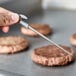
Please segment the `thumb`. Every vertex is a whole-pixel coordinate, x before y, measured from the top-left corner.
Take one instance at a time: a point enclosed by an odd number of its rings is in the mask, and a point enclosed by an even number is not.
[[[17,23],[19,20],[19,15],[15,13],[12,13],[11,16],[11,20],[9,25]]]
[[[10,13],[10,11],[7,15],[7,13],[1,13],[0,16],[0,26],[3,26],[1,25],[5,26],[9,26],[13,24],[18,23],[19,19],[19,15],[15,13]]]

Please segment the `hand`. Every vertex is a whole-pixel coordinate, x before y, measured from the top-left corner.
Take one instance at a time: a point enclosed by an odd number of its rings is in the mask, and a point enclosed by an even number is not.
[[[0,8],[0,27],[1,27],[3,32],[7,33],[9,30],[9,26],[13,24],[18,23],[19,19],[19,15],[10,11],[7,10],[1,7]]]

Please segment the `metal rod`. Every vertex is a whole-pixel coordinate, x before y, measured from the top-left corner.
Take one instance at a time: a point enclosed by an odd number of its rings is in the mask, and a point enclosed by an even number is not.
[[[64,49],[56,43],[45,36],[36,30],[29,26],[29,30],[30,29],[42,37],[46,40],[53,44],[62,50],[66,53],[70,55],[73,55],[71,53]]]
[[[29,24],[23,21],[20,21],[20,25],[21,24],[25,27],[31,29],[31,30],[39,35],[43,38],[56,46],[66,53],[70,55],[73,55],[71,53],[66,50],[56,43],[50,39],[48,38],[44,35],[39,32],[30,26],[28,25]]]

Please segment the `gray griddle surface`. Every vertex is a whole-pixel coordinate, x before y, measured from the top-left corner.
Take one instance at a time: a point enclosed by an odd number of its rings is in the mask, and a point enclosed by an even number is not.
[[[75,76],[76,68],[76,60],[75,62],[70,64],[66,66],[60,67],[46,67],[38,65],[32,62],[31,58],[31,54],[34,48],[40,47],[46,45],[50,44],[49,43],[40,37],[37,38],[25,36],[20,33],[20,28],[19,26],[21,25],[16,25],[18,26],[14,26],[12,27],[10,32],[6,34],[5,34],[0,31],[0,35],[2,36],[15,35],[19,35],[23,37],[28,38],[30,42],[30,48],[26,51],[19,53],[11,55],[0,55],[0,69],[1,69],[13,72],[24,75],[29,76]],[[70,46],[69,39],[70,35],[75,32],[76,26],[75,27],[76,21],[76,12],[72,11],[73,12],[69,11],[47,11],[43,13],[44,12],[42,12],[34,16],[33,15],[29,21],[31,23],[48,23],[54,30],[53,35],[47,36],[50,38],[54,41],[59,44],[62,44]]]
[[[24,52],[18,53],[11,55],[0,55],[0,69],[16,73],[17,75],[17,73],[21,75],[28,76],[75,76],[76,72],[76,60],[72,63],[68,65],[60,67],[61,66],[57,67],[47,67],[35,64],[36,63],[32,62],[31,58],[31,54],[35,47],[36,48],[46,45],[49,45],[49,42],[45,41],[43,38],[39,37],[37,38],[25,36],[21,34],[20,29],[21,25],[17,24],[16,26],[12,26],[10,32],[6,34],[4,34],[0,29],[0,36],[18,35],[28,39],[30,42],[30,46],[29,50],[28,48],[26,52],[24,49]],[[71,46],[69,41],[69,37],[74,33],[76,32],[76,11],[65,11],[61,10],[63,11],[57,10],[50,10],[52,11],[47,11],[43,12],[43,11],[38,13],[38,12],[36,13],[34,12],[33,16],[30,17],[29,22],[30,23],[46,23],[50,25],[51,27],[52,25],[53,31],[54,31],[52,35],[48,36],[48,37],[54,41],[59,44],[68,45],[66,46]],[[14,75],[10,75],[12,74],[8,75],[6,76],[16,76]]]

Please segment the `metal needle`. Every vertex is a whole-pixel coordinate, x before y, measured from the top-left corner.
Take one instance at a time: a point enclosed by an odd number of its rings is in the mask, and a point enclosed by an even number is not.
[[[41,36],[43,38],[56,46],[66,53],[70,55],[73,55],[71,53],[66,50],[56,43],[42,34],[30,26],[29,25],[29,24],[21,20],[20,23],[21,24],[25,27],[30,29],[34,32]]]

